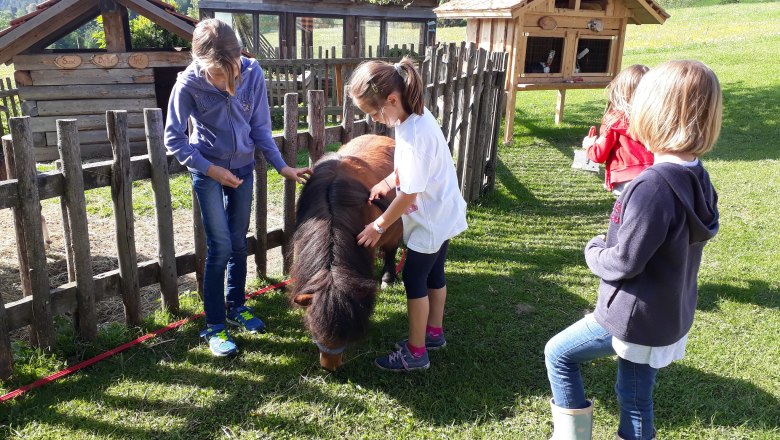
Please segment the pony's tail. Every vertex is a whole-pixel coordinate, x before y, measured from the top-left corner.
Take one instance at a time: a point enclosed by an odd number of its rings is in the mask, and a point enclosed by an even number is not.
[[[368,332],[370,321],[375,305],[377,286],[376,280],[366,279],[344,267],[334,267],[329,270],[325,269],[320,270],[308,283],[308,287],[315,288],[317,292],[314,296],[305,320],[306,326],[317,341],[331,347],[342,347],[348,344],[355,342]],[[349,283],[340,283],[336,280],[350,279]]]

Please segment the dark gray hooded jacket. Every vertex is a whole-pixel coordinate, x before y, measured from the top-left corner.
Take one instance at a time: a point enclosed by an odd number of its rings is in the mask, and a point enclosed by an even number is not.
[[[691,167],[670,163],[659,163],[642,172],[621,195],[616,202],[611,215],[606,241],[597,236],[586,245],[585,255],[588,266],[601,280],[594,318],[615,337],[626,342],[650,346],[663,346],[675,343],[691,329],[697,301],[697,277],[704,246],[718,231],[717,195],[702,164]]]

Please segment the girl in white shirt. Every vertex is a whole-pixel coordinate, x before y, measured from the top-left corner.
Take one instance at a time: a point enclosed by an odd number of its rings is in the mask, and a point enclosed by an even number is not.
[[[369,201],[384,197],[393,189],[397,195],[386,211],[358,235],[358,244],[369,247],[374,246],[385,229],[400,218],[403,222],[404,240],[407,246],[407,258],[403,271],[403,280],[407,296],[409,338],[396,343],[396,351],[374,361],[379,368],[392,371],[405,371],[427,369],[430,365],[427,351],[443,348],[446,344],[442,328],[446,293],[444,266],[449,239],[466,230],[466,204],[460,193],[451,155],[438,123],[423,104],[423,82],[411,59],[405,58],[394,64],[381,61],[371,61],[361,64],[349,80],[349,94],[356,106],[376,121],[395,128],[396,140],[393,172],[371,189]]]

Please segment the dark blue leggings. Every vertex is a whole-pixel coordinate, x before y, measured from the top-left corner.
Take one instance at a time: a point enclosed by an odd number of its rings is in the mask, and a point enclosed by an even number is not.
[[[408,249],[402,277],[408,299],[414,299],[426,297],[428,293],[428,289],[439,289],[446,286],[444,268],[449,241],[448,240],[443,243],[438,252],[430,254],[421,253]]]

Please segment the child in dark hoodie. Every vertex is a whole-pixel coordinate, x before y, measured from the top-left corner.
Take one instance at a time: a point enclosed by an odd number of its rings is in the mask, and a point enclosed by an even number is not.
[[[207,19],[198,24],[193,33],[192,51],[193,61],[179,76],[170,96],[165,134],[165,146],[192,174],[193,186],[201,211],[207,242],[207,252],[204,277],[204,305],[207,327],[200,335],[208,341],[211,352],[216,356],[228,356],[236,353],[237,347],[225,327],[226,321],[252,332],[262,332],[266,325],[244,304],[247,267],[247,235],[250,219],[256,149],[260,150],[268,163],[287,179],[303,183],[311,173],[310,168],[293,168],[286,165],[272,138],[270,117],[264,75],[256,60],[243,57],[238,39],[230,26],[216,19]],[[193,133],[188,137],[188,121],[192,117]]]
[[[588,136],[583,139],[582,146],[591,161],[605,164],[605,187],[618,197],[627,184],[635,178],[645,169],[653,164],[653,155],[638,141],[628,134],[632,99],[636,88],[642,78],[649,70],[647,66],[641,65],[632,65],[619,73],[610,83],[607,88],[608,100],[607,108],[602,120],[599,136]]]
[[[683,357],[697,302],[697,277],[704,246],[718,231],[717,195],[699,158],[713,148],[721,128],[722,98],[719,83],[713,71],[698,61],[671,61],[651,70],[641,81],[634,96],[630,134],[655,154],[655,164],[641,173],[619,197],[614,206],[606,236],[596,236],[585,247],[587,266],[601,279],[595,311],[552,338],[545,348],[545,359],[553,396],[551,403],[554,425],[553,439],[591,439],[593,405],[585,397],[579,366],[583,362],[617,354],[617,380],[615,388],[620,409],[618,438],[647,440],[655,437],[652,393],[658,369]]]

